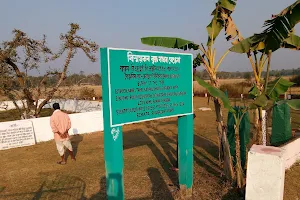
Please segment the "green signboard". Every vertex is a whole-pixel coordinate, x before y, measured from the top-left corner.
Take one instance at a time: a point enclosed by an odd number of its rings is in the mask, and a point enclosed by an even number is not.
[[[104,154],[106,173],[106,187],[107,199],[124,199],[124,190],[123,169],[124,165],[123,150],[123,138],[122,125],[156,119],[178,116],[178,149],[179,181],[180,187],[187,190],[186,194],[192,194],[193,172],[193,94],[192,90],[193,82],[192,54],[186,54],[148,51],[110,48],[101,48],[102,95],[103,101],[104,135]]]
[[[109,98],[111,125],[112,127],[149,120],[167,117],[181,116],[193,113],[192,94],[192,54],[170,53],[121,49],[107,48],[108,71],[110,100]]]

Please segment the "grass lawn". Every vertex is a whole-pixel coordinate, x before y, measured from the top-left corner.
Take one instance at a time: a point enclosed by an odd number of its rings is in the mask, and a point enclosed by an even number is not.
[[[105,174],[103,136],[103,132],[73,136],[72,141],[77,157],[77,162],[68,161],[67,165],[57,165],[56,162],[59,158],[54,141],[45,142],[32,146],[0,151],[0,200],[25,200],[68,199],[73,200],[77,199],[86,200],[105,199]],[[159,199],[180,199],[177,188],[178,182],[177,173],[168,169],[175,163],[176,155],[177,125],[177,119],[172,118],[159,120],[124,126],[123,132],[124,150],[124,176],[125,198],[134,200]],[[194,199],[215,200],[221,199],[226,200],[234,199],[235,200],[242,199],[221,176],[221,170],[218,165],[218,158],[217,138],[214,112],[195,110],[196,116],[194,130],[194,176],[193,195]],[[300,166],[295,166],[287,172],[285,190],[285,200],[295,200],[300,190],[299,180],[300,176]],[[207,99],[201,98],[195,98],[194,108],[207,107]],[[211,101],[209,107],[214,108]],[[224,112],[225,117],[228,112]]]

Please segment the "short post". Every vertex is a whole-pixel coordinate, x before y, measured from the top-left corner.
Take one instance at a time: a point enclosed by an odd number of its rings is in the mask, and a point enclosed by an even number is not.
[[[247,180],[246,191],[246,200],[263,200],[267,199],[278,200],[282,200],[284,192],[285,168],[285,164],[284,152],[281,148],[268,146],[258,145],[253,145],[248,154]]]
[[[179,182],[181,191],[187,195],[185,196],[192,196],[193,174],[193,146],[194,128],[193,130],[194,124],[194,118],[193,114],[189,114],[189,115],[179,117],[178,120],[178,134],[179,162]]]

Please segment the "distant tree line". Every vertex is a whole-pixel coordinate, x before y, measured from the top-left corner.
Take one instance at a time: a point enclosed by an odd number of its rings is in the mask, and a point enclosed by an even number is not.
[[[238,71],[234,72],[230,72],[220,71],[218,72],[217,73],[217,77],[221,79],[237,79],[239,78],[250,79],[252,75],[252,72],[240,72]],[[298,69],[289,69],[275,70],[271,70],[270,72],[270,76],[280,77],[281,76],[293,76],[300,75],[300,68],[296,68]],[[206,70],[201,70],[203,71],[198,71],[197,70],[196,75],[202,79],[208,80],[209,78],[209,76]],[[266,72],[262,72],[263,77],[264,77]]]
[[[102,85],[102,80],[100,74],[92,74],[86,75],[82,72],[78,74],[76,73],[75,73],[67,76],[65,80],[61,85],[62,86],[74,86],[79,85],[77,86],[84,85]],[[43,78],[43,76],[28,76],[27,82],[30,87],[34,87],[38,85]],[[59,78],[58,76],[53,76],[49,77],[46,83],[45,83],[47,87],[51,87],[55,86],[56,83]]]

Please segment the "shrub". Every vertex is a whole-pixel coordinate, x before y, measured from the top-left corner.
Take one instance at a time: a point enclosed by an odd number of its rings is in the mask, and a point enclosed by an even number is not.
[[[296,84],[292,86],[295,87],[299,87],[300,85],[300,75],[295,75],[297,76],[293,76],[292,78],[290,78],[291,83],[292,82]]]
[[[96,96],[94,89],[86,87],[82,88],[80,90],[79,98],[84,99],[91,99]]]
[[[243,95],[244,93],[244,97],[246,96],[245,94],[248,94],[249,88],[251,87],[251,83],[245,82],[240,82],[242,83],[228,84],[224,84],[220,86],[220,88],[223,92],[227,91],[229,97],[232,98],[240,98],[242,93]]]

